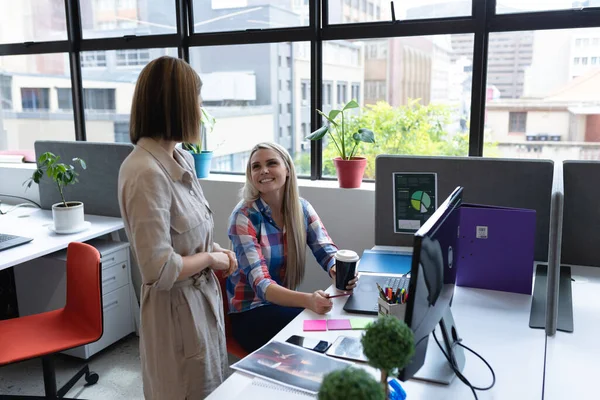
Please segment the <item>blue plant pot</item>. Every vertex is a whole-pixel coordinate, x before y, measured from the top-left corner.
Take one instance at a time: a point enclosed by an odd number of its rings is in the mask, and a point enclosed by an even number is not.
[[[209,173],[210,173],[211,163],[213,155],[212,151],[203,151],[200,153],[192,153],[193,158],[194,156],[195,167],[197,178],[203,178],[208,177]]]

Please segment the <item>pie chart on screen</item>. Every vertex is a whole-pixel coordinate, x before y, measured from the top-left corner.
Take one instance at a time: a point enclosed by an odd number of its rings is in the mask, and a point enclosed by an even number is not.
[[[411,197],[411,206],[417,211],[421,213],[427,213],[431,206],[431,198],[426,192],[422,191],[415,191]]]

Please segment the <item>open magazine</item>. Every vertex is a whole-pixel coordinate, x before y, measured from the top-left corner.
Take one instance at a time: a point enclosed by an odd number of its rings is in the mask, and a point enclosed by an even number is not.
[[[301,347],[273,340],[230,367],[234,369],[245,372],[286,386],[291,387],[314,394],[318,392],[324,376],[333,371],[350,367],[351,363],[329,357]]]

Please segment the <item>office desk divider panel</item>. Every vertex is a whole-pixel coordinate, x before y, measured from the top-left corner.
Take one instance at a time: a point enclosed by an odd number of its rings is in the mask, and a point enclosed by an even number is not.
[[[87,165],[87,169],[83,170],[77,166],[74,166],[79,173],[79,183],[66,187],[65,194],[67,200],[84,202],[84,210],[86,214],[116,217],[121,217],[118,201],[118,177],[121,164],[134,148],[133,144],[119,143],[104,143],[73,141],[39,141],[35,142],[36,158],[45,152],[51,152],[60,157],[62,162],[70,163],[73,158],[78,157],[84,160]],[[59,193],[53,181],[49,179],[44,179],[39,183],[40,201],[43,209],[51,209],[52,205],[61,201]]]
[[[535,230],[536,224],[536,211],[532,210],[469,204],[462,203],[460,210],[460,221],[459,238],[454,258],[454,262],[457,267],[456,278],[456,285],[484,289],[504,291],[531,295],[533,278]]]
[[[379,155],[376,163],[375,245],[412,246],[413,236],[409,234],[394,233],[393,200],[393,172],[432,172],[437,174],[438,194],[439,198],[445,198],[458,186],[464,186],[464,202],[470,203],[529,209],[536,210],[536,231],[534,259],[538,261],[546,261],[548,256],[548,241],[553,172],[553,162],[549,160],[496,159],[475,157],[439,157]]]

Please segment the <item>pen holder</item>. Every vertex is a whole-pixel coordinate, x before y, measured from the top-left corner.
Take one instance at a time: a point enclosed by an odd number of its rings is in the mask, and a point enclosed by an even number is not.
[[[383,315],[392,315],[399,319],[400,321],[404,321],[406,308],[406,303],[402,304],[396,303],[391,304],[381,298],[378,298],[378,315],[382,316]]]

